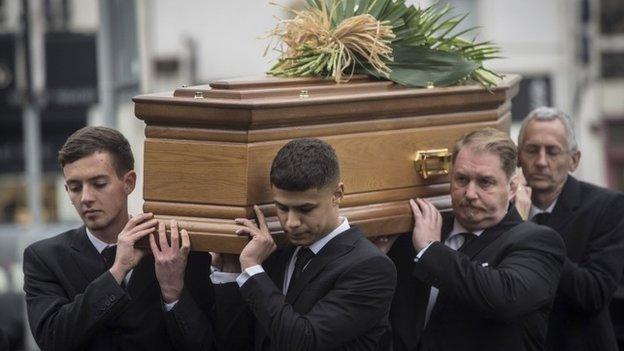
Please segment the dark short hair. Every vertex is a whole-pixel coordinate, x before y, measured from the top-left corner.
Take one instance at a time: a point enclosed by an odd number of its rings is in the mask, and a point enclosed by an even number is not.
[[[100,151],[107,152],[111,154],[114,167],[118,176],[122,176],[127,172],[134,169],[134,159],[130,145],[127,139],[117,130],[105,127],[97,126],[87,126],[75,132],[68,138],[58,154],[58,160],[61,167],[93,154]]]
[[[271,166],[270,177],[271,185],[283,190],[292,191],[305,191],[311,189],[321,189],[330,184],[337,184],[340,178],[340,170],[339,161],[334,149],[327,143],[321,140],[312,138],[304,138],[300,139],[295,139],[289,142],[281,148],[275,157]]]
[[[485,128],[467,133],[458,140],[455,145],[453,151],[452,160],[454,164],[458,155],[462,148],[469,147],[479,152],[488,152],[497,155],[500,159],[501,163],[501,167],[509,180],[515,172],[517,165],[517,160],[518,154],[516,145],[506,133],[493,128]]]

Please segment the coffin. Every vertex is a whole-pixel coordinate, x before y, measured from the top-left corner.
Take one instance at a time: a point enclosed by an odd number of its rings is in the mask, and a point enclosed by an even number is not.
[[[173,92],[143,95],[134,98],[136,117],[146,122],[144,156],[144,211],[153,213],[160,219],[176,218],[190,233],[192,250],[240,253],[248,238],[236,236],[234,217],[253,217],[253,204],[258,204],[267,218],[271,229],[279,239],[280,229],[270,191],[269,172],[273,157],[282,146],[293,138],[316,137],[331,143],[339,156],[346,194],[341,206],[341,213],[370,236],[408,232],[413,221],[407,200],[416,197],[428,198],[441,209],[450,208],[448,170],[452,146],[457,139],[468,131],[488,127],[509,131],[511,120],[511,100],[518,92],[519,75],[509,75],[489,91],[479,86],[420,89],[402,87],[388,81],[373,80],[365,76],[357,76],[345,85],[318,78],[267,78],[222,80],[203,85],[179,88]]]

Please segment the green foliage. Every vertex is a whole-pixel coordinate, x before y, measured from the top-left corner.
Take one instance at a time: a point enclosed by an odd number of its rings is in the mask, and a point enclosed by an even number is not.
[[[477,82],[487,87],[494,85],[500,76],[484,67],[483,62],[497,57],[501,50],[490,42],[479,42],[475,40],[466,40],[462,36],[475,33],[477,28],[471,28],[461,31],[456,29],[467,15],[454,15],[450,6],[437,4],[424,8],[406,5],[404,0],[306,0],[310,9],[327,10],[330,14],[332,28],[337,27],[344,20],[357,15],[368,14],[372,16],[383,24],[391,26],[394,37],[389,44],[392,49],[392,59],[385,62],[390,71],[389,75],[367,64],[365,57],[354,57],[353,70],[364,72],[379,78],[389,79],[402,85],[419,87],[452,85],[470,81]],[[336,59],[332,54],[319,52],[312,47],[303,45],[298,48],[291,48],[305,56],[294,58],[302,61],[295,66],[284,69],[284,57],[269,73],[277,75],[295,76],[300,75],[330,75],[326,68]],[[326,66],[318,66],[322,62]]]

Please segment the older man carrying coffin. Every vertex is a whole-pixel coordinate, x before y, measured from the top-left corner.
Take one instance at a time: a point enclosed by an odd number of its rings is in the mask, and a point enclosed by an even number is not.
[[[453,151],[453,166],[451,174],[451,194],[453,214],[443,217],[431,203],[422,199],[411,200],[411,206],[415,217],[413,233],[378,243],[381,249],[387,252],[396,264],[398,273],[398,285],[391,312],[395,350],[543,350],[548,317],[561,271],[564,257],[564,245],[557,233],[548,228],[524,221],[510,202],[515,194],[514,176],[517,160],[517,148],[505,133],[492,129],[484,129],[466,134],[457,142]]]

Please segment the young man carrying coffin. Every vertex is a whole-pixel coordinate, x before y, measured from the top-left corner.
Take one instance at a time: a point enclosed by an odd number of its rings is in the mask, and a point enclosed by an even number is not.
[[[503,132],[490,128],[468,133],[457,142],[453,151],[453,166],[451,174],[451,196],[453,212],[444,218],[431,203],[423,199],[411,200],[411,207],[415,217],[413,233],[402,236],[392,245],[393,238],[377,244],[391,256],[397,267],[399,280],[391,312],[391,318],[394,334],[395,350],[426,351],[523,351],[544,349],[548,317],[562,268],[565,252],[563,242],[558,234],[549,228],[524,221],[510,202],[514,198],[517,149],[512,140]]]
[[[261,211],[255,206],[258,225],[247,219],[236,219],[244,227],[237,233],[250,235],[250,240],[239,256],[241,274],[236,277],[236,287],[255,319],[253,343],[256,350],[389,350],[391,339],[388,314],[396,282],[396,272],[392,262],[355,228],[350,226],[347,219],[339,216],[339,205],[344,193],[344,187],[340,179],[339,161],[332,147],[325,142],[315,139],[296,139],[285,145],[277,154],[272,165],[270,175],[273,197],[279,221],[291,245],[277,250]],[[226,276],[221,272],[213,274],[213,279]],[[223,284],[216,289],[225,289],[227,284]],[[224,271],[232,270],[225,267],[217,267]],[[221,294],[230,297],[234,294]]]
[[[24,252],[25,289],[29,325],[41,350],[212,350],[216,345],[211,316],[214,298],[209,275],[210,255],[193,252],[189,254],[189,237],[185,229],[179,233],[175,221],[171,221],[171,243],[167,241],[164,223],[158,223],[151,213],[144,213],[131,218],[127,210],[127,197],[135,188],[136,174],[133,169],[134,161],[128,141],[117,130],[101,127],[86,127],[71,135],[58,154],[69,198],[83,221],[84,226],[32,244]],[[152,254],[134,246],[138,239],[149,235]]]

